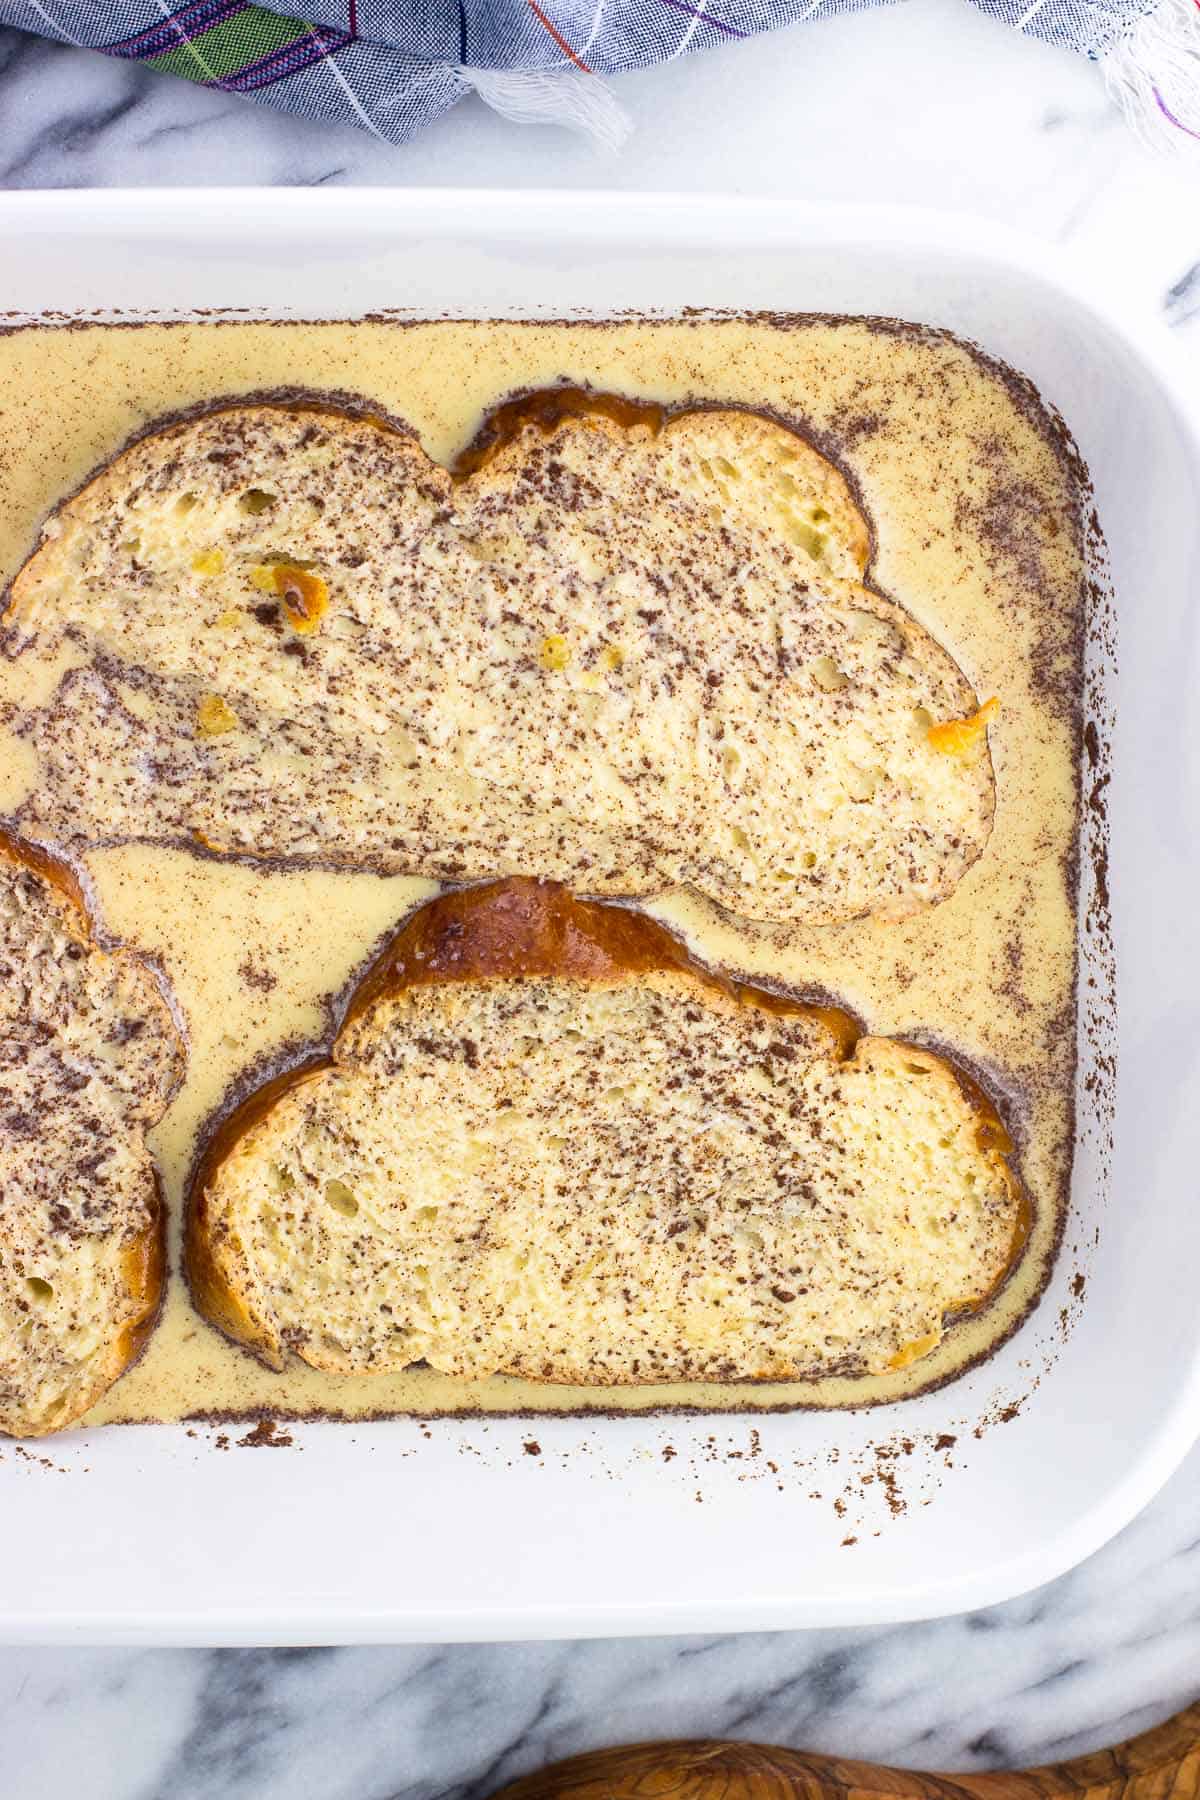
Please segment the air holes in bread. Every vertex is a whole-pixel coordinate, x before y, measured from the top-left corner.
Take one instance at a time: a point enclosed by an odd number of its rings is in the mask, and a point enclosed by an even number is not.
[[[327,1204],[336,1212],[347,1218],[356,1217],[359,1211],[359,1203],[354,1193],[344,1182],[335,1178],[326,1182],[324,1191]]]
[[[239,510],[249,516],[258,516],[270,510],[277,503],[277,495],[258,488],[251,488],[242,494],[238,502]]]

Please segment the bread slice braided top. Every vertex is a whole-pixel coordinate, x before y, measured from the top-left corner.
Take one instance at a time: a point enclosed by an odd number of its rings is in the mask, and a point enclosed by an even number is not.
[[[455,476],[433,462],[408,432],[325,405],[235,404],[166,427],[130,446],[45,523],[41,543],[14,583],[0,645],[22,676],[4,722],[33,750],[33,774],[9,821],[24,837],[69,850],[127,840],[179,843],[285,862],[309,861],[461,881],[528,872],[601,896],[631,896],[686,884],[745,918],[822,923],[867,914],[896,919],[945,898],[983,849],[992,823],[994,778],[984,729],[938,734],[951,721],[976,719],[978,700],[952,658],[901,607],[862,584],[870,547],[866,523],[844,478],[792,429],[750,412],[717,408],[677,412],[561,391],[503,409]]]

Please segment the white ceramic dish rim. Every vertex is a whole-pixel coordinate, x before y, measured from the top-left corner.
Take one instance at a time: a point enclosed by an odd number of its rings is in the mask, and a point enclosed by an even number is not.
[[[0,238],[69,234],[77,240],[103,239],[119,231],[149,232],[167,207],[199,241],[216,241],[275,219],[351,245],[365,231],[460,232],[502,241],[506,233],[544,225],[582,252],[650,230],[666,246],[708,236],[724,250],[816,241],[832,252],[849,245],[971,256],[1056,289],[1125,344],[1152,378],[1196,464],[1200,465],[1196,399],[1181,400],[1187,381],[1164,328],[1106,297],[1055,253],[991,225],[894,208],[813,208],[713,197],[364,191],[332,193],[239,189],[187,193],[19,194],[0,196]],[[1196,1344],[1151,1442],[1120,1478],[1059,1536],[957,1578],[952,1590],[934,1580],[896,1585],[870,1595],[851,1581],[843,1598],[824,1596],[816,1605],[791,1591],[740,1602],[730,1595],[648,1605],[633,1594],[580,1611],[570,1600],[523,1610],[493,1605],[398,1612],[393,1605],[295,1603],[280,1595],[267,1611],[225,1606],[218,1617],[209,1616],[199,1593],[190,1607],[140,1605],[127,1611],[18,1607],[0,1612],[0,1631],[9,1640],[306,1641],[574,1635],[627,1631],[740,1629],[895,1620],[984,1605],[1033,1587],[1080,1561],[1126,1523],[1166,1480],[1200,1432],[1200,1347]],[[346,1428],[327,1424],[305,1428],[317,1435]]]

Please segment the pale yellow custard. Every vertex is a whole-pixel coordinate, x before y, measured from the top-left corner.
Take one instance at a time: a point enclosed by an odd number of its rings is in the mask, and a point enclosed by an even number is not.
[[[685,892],[645,903],[711,963],[836,998],[875,1032],[917,1037],[958,1057],[985,1085],[1012,1128],[1035,1215],[1030,1244],[1015,1276],[988,1310],[955,1326],[935,1351],[884,1377],[796,1386],[570,1389],[496,1379],[470,1384],[423,1369],[355,1381],[297,1366],[277,1376],[222,1339],[193,1313],[178,1271],[178,1216],[199,1128],[231,1091],[290,1047],[315,1046],[329,1035],[331,1006],[384,934],[434,887],[419,880],[344,873],[264,870],[136,844],[89,857],[102,928],[159,956],[189,1025],[188,1080],[153,1139],[172,1212],[172,1278],[165,1315],[145,1357],[90,1414],[93,1419],[168,1418],[197,1413],[543,1411],[857,1403],[897,1396],[950,1376],[1002,1339],[1042,1285],[1057,1238],[1072,1148],[1079,661],[1084,599],[1074,480],[1055,431],[1032,397],[954,340],[848,322],[700,321],[579,325],[368,322],[309,326],[232,323],[18,330],[0,341],[0,582],[16,573],[47,510],[149,420],[205,400],[295,385],[354,393],[414,425],[431,455],[449,463],[473,436],[485,411],[513,391],[566,381],[661,402],[713,399],[772,409],[807,431],[855,480],[876,536],[869,581],[908,607],[956,658],[982,701],[999,697],[989,733],[997,780],[997,815],[988,847],[948,900],[910,920],[806,927],[741,925]],[[0,812],[15,806],[30,778],[29,749],[0,730]],[[0,664],[0,699],[24,689],[20,662]]]

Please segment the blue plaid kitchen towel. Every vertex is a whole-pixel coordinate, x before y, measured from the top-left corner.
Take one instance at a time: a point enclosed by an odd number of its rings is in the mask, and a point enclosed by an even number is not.
[[[302,116],[357,125],[390,142],[405,142],[471,91],[515,121],[571,124],[610,146],[620,142],[626,122],[603,77],[799,22],[859,10],[881,0],[303,0],[303,17],[231,0],[0,0],[0,22],[146,65],[216,89],[251,96]],[[1200,137],[1200,0],[973,0],[984,13],[1026,34],[1097,60],[1130,119],[1148,137]]]

